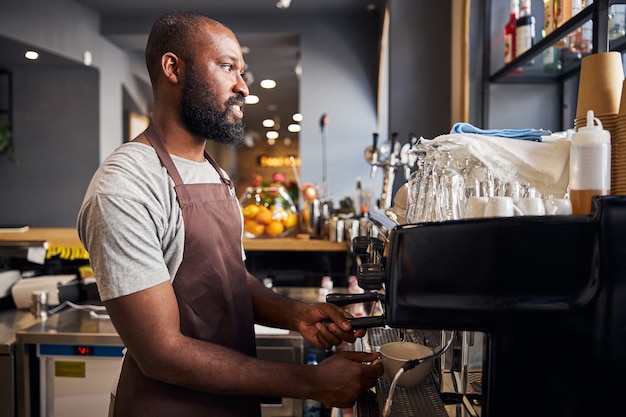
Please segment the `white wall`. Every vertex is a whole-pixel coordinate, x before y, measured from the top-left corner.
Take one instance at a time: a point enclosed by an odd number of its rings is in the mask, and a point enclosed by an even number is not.
[[[116,147],[123,142],[122,86],[124,86],[135,101],[147,111],[147,99],[137,87],[137,82],[134,76],[141,78],[148,82],[145,66],[142,60],[126,53],[100,36],[99,31],[99,18],[94,12],[70,0],[9,0],[0,3],[0,35],[41,48],[79,63],[83,63],[83,51],[91,51],[93,58],[93,67],[100,70],[99,108],[100,118],[99,157],[101,161]]]
[[[339,201],[346,196],[352,196],[357,176],[362,178],[364,187],[373,187],[379,197],[382,186],[382,178],[380,173],[373,179],[369,179],[370,167],[364,156],[364,151],[372,142],[372,133],[377,130],[376,99],[376,86],[371,83],[372,71],[377,71],[377,51],[358,50],[359,39],[354,39],[350,21],[317,21],[303,29],[301,36],[303,72],[301,80],[300,103],[301,112],[305,115],[300,136],[301,177],[303,181],[321,184],[323,175],[322,138],[320,119],[324,113],[329,119],[326,129],[328,185],[328,195],[337,207]],[[364,68],[368,52],[374,54],[371,63],[373,69]],[[368,43],[368,49],[375,41]]]

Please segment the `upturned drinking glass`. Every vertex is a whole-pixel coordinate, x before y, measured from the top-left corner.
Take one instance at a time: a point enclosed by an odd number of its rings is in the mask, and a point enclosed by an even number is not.
[[[436,201],[436,221],[440,221],[457,220],[462,218],[465,200],[465,185],[463,177],[453,166],[454,159],[452,151],[454,145],[450,146],[441,146],[435,150],[435,162],[432,175],[436,182],[436,193],[432,196],[434,201]]]
[[[465,163],[461,171],[464,180],[465,188],[465,198],[467,199],[471,197],[491,197],[495,195],[495,181],[493,173],[478,159],[474,155],[468,154],[465,159]]]

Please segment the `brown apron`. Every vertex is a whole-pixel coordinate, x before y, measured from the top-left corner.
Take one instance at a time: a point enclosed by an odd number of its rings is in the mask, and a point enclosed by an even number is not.
[[[151,124],[144,133],[154,148],[173,181],[184,222],[185,238],[183,259],[174,279],[173,284],[180,312],[181,332],[186,336],[225,346],[250,356],[256,356],[256,350],[252,305],[246,282],[246,268],[242,258],[241,237],[241,224],[239,208],[231,182],[225,178],[216,162],[205,151],[205,156],[218,172],[222,181],[214,184],[184,184],[154,125]],[[206,416],[261,416],[259,398],[230,395],[215,395],[168,384],[143,376],[133,357],[133,352],[128,350],[125,357],[116,393],[114,413],[115,417],[143,416],[147,417]]]

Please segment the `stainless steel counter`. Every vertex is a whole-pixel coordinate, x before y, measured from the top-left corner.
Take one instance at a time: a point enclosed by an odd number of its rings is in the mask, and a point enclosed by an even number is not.
[[[16,388],[18,377],[16,353],[16,331],[30,326],[37,322],[35,318],[28,310],[13,310],[0,311],[0,388],[0,405],[0,417],[15,417],[17,408],[16,400]]]
[[[23,344],[74,344],[97,345],[122,345],[122,342],[111,321],[107,319],[99,319],[91,317],[89,311],[68,308],[60,312],[49,316],[46,320],[38,321],[30,327],[24,328],[16,332],[16,342]]]
[[[31,326],[37,322],[37,319],[27,310],[9,310],[0,312],[0,354],[8,354],[12,353],[12,347],[16,340],[16,332],[20,330]]]

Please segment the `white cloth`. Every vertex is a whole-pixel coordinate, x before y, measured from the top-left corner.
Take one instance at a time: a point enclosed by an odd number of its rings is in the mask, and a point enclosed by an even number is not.
[[[433,141],[454,143],[463,146],[453,149],[454,156],[460,160],[469,153],[479,160],[493,173],[495,177],[507,182],[518,182],[527,184],[535,188],[545,196],[552,195],[559,198],[563,197],[567,192],[569,181],[569,158],[571,142],[567,137],[558,135],[544,136],[542,142],[531,141],[474,134],[445,134],[434,138]]]

